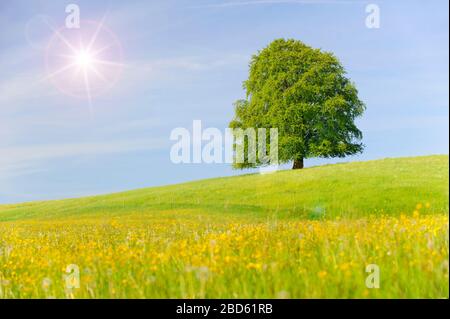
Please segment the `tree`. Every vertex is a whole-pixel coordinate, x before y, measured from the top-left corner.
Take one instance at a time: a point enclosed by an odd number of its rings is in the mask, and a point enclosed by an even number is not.
[[[358,92],[355,86],[346,76],[346,71],[336,57],[331,53],[309,47],[300,41],[294,40],[277,39],[252,57],[249,67],[249,76],[243,85],[247,98],[235,102],[235,115],[230,124],[230,128],[278,128],[278,156],[280,164],[293,161],[293,169],[303,168],[304,159],[314,157],[343,157],[361,152],[363,148],[361,131],[355,125],[354,120],[363,114],[366,105],[358,98]],[[237,168],[255,167],[259,164],[244,163],[233,165]]]

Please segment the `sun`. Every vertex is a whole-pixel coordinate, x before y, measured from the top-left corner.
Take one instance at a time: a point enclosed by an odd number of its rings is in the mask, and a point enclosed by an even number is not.
[[[88,68],[92,66],[94,62],[94,56],[90,52],[83,50],[79,52],[74,56],[75,64],[84,69]]]
[[[77,29],[70,29],[63,27],[57,29],[49,25],[53,31],[53,34],[46,49],[46,58],[47,76],[42,80],[50,80],[53,85],[63,93],[72,96],[87,99],[90,108],[92,108],[92,98],[106,92],[116,83],[122,70],[125,66],[122,62],[122,47],[116,36],[103,24],[105,17],[100,22],[88,21],[83,21],[83,28]]]

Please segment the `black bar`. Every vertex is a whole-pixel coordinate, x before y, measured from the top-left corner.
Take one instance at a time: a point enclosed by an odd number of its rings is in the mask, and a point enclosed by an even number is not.
[[[332,299],[324,300],[310,299],[304,300],[294,299],[284,300],[264,299],[260,300],[252,299],[192,299],[107,300],[0,300],[0,314],[8,307],[16,316],[22,311],[28,312],[33,308],[33,314],[56,315],[60,318],[66,314],[73,316],[92,317],[95,313],[104,318],[105,313],[112,313],[116,317],[134,318],[139,313],[142,318],[303,318],[318,318],[330,314],[334,317],[340,315],[348,317],[354,316],[359,318],[363,318],[376,316],[382,319],[392,314],[391,309],[396,308],[401,311],[403,317],[410,314],[417,315],[422,312],[425,314],[438,313],[449,305],[449,299],[431,300],[340,300]]]

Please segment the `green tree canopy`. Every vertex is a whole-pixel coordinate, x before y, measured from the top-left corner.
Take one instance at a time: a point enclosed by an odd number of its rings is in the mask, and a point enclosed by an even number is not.
[[[303,168],[303,159],[315,157],[342,157],[362,152],[363,148],[361,131],[356,127],[354,120],[363,114],[366,105],[358,98],[358,92],[355,86],[346,76],[346,72],[338,59],[331,53],[312,48],[297,40],[277,39],[253,56],[250,63],[249,77],[244,83],[246,98],[235,102],[235,116],[229,126],[233,128],[278,128],[278,155],[280,163],[294,161],[294,168]],[[237,168],[258,166],[258,164],[245,163],[233,165]]]

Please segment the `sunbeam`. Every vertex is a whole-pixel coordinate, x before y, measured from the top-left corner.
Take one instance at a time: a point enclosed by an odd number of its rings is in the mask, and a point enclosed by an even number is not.
[[[122,69],[125,65],[122,62],[122,48],[119,42],[115,36],[110,30],[106,28],[104,23],[106,16],[104,16],[100,22],[82,22],[82,28],[78,29],[74,29],[62,28],[58,30],[50,26],[54,34],[49,44],[47,51],[47,62],[48,74],[43,80],[50,79],[57,88],[64,93],[73,96],[85,98],[88,102],[90,110],[92,111],[92,103],[93,97],[101,94],[114,85]]]

